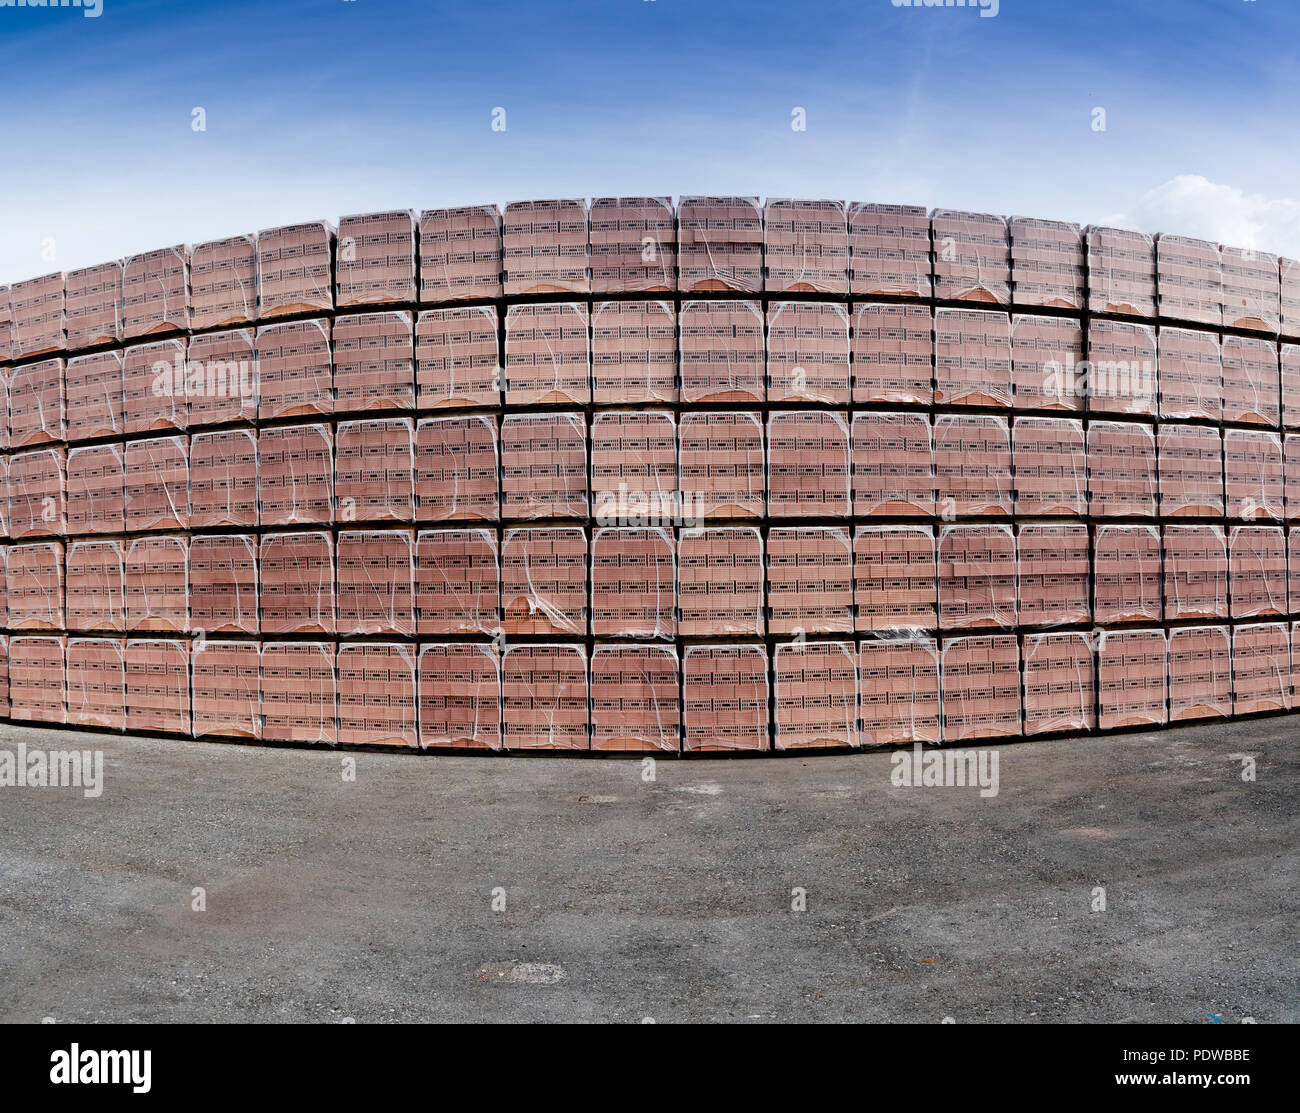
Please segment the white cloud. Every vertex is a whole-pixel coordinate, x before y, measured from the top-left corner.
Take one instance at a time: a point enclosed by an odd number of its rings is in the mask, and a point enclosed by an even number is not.
[[[1248,194],[1235,187],[1210,181],[1201,175],[1182,174],[1173,178],[1145,194],[1128,213],[1119,214],[1106,222],[1146,231],[1186,235],[1234,246],[1300,258],[1300,201],[1286,198],[1271,199],[1258,194]]]

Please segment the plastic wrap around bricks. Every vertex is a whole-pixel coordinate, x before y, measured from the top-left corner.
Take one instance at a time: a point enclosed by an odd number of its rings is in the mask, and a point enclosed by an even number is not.
[[[690,646],[685,651],[682,663],[682,695],[685,751],[765,750],[769,748],[769,699],[768,656],[763,646],[728,644]]]
[[[869,303],[854,304],[852,347],[853,399],[855,403],[908,404],[929,405],[934,399],[934,357],[933,314],[929,306]]]
[[[542,202],[422,212],[368,214],[160,251],[0,287],[0,697],[12,717],[110,729],[402,747],[628,749],[653,753],[902,744],[1093,730],[1290,709],[1300,653],[1300,343],[1300,262],[1209,243],[1032,219],[819,200],[727,198],[648,198]]]
[[[1172,629],[1168,632],[1169,721],[1180,721],[1229,716],[1232,712],[1232,657],[1230,633],[1228,626],[1191,626]]]
[[[672,303],[660,301],[594,302],[591,318],[592,344],[592,383],[593,401],[598,404],[621,404],[651,402],[676,402],[679,397],[677,382],[677,313]]]

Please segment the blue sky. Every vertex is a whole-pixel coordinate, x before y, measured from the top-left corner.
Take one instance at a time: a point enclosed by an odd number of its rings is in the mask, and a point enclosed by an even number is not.
[[[428,0],[105,0],[98,19],[74,9],[17,9],[0,0],[0,205],[0,283],[144,250],[344,213],[545,197],[718,192],[905,202],[1180,232],[1300,255],[1300,5],[1287,0],[1000,0],[994,19],[967,8],[896,8],[890,0],[539,0],[493,3]],[[794,108],[806,110],[806,131],[790,127]],[[506,131],[491,130],[496,107],[506,110]],[[206,131],[191,128],[195,107],[206,111]],[[1106,110],[1106,131],[1093,130],[1093,111]]]

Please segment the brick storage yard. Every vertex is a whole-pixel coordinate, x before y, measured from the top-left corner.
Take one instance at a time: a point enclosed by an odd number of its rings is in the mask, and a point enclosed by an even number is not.
[[[1290,710],[1300,652],[1300,449],[1300,263],[1181,237],[896,205],[691,197],[547,201],[354,216],[148,252],[126,260],[0,287],[2,530],[0,709],[22,722],[286,742],[468,749],[708,752],[849,747],[1086,732]]]

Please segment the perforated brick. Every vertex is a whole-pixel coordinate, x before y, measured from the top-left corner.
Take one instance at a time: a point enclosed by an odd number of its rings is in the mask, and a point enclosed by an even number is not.
[[[925,414],[869,412],[854,414],[852,430],[853,464],[853,512],[857,515],[930,516],[935,512],[936,475],[932,428]]]
[[[595,646],[591,659],[591,745],[594,750],[678,751],[680,722],[678,678],[679,666],[676,650],[669,646],[636,645],[632,646]]]
[[[502,749],[500,661],[491,646],[466,643],[422,646],[419,653],[419,714],[420,744],[425,747],[445,748]]]
[[[260,626],[264,634],[313,633],[332,634],[335,630],[335,576],[333,542],[329,534],[321,532],[266,534],[261,537],[259,556]]]
[[[768,663],[765,648],[755,645],[688,646],[683,657],[682,697],[684,721],[684,750],[691,751],[765,750],[769,748]]]
[[[589,217],[591,288],[596,293],[623,293],[676,290],[676,233],[672,201],[665,197],[639,197],[623,198],[605,197],[592,200]]]
[[[852,646],[844,641],[777,645],[775,653],[776,749],[857,747],[860,743],[857,728],[857,665]]]

